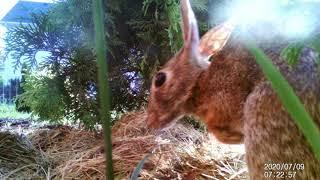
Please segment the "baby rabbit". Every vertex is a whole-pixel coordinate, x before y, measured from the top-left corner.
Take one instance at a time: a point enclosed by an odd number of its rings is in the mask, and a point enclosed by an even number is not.
[[[214,134],[216,138],[222,142],[231,144],[244,142],[246,150],[246,157],[250,179],[257,179],[291,178],[300,179],[320,179],[320,163],[314,155],[306,139],[290,117],[279,99],[262,73],[255,61],[246,48],[241,42],[231,38],[222,50],[222,48],[231,34],[218,32],[223,28],[232,27],[227,24],[211,30],[200,40],[196,20],[188,0],[181,0],[184,47],[154,76],[148,106],[148,127],[161,128],[187,114],[199,117],[206,124],[209,131]],[[285,60],[281,58],[280,53],[284,45],[272,45],[263,49],[293,87],[295,91],[318,126],[320,126],[320,79],[318,70],[317,59],[318,54],[309,48],[304,48],[298,63],[294,67],[290,67]],[[210,63],[207,59],[214,54],[214,60]]]

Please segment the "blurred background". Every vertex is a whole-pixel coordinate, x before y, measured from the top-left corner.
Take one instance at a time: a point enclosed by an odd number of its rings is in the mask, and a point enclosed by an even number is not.
[[[0,99],[2,103],[15,106],[18,111],[31,113],[37,116],[42,120],[57,122],[62,120],[81,121],[84,126],[91,128],[98,122],[97,115],[97,91],[96,64],[93,40],[93,27],[91,1],[83,0],[50,1],[44,0],[33,0],[8,1],[2,0],[1,5],[1,44],[0,74],[1,80]],[[119,1],[105,1],[105,21],[107,44],[107,57],[109,65],[109,78],[112,96],[112,117],[115,119],[124,112],[139,108],[146,103],[152,74],[162,65],[182,46],[181,38],[179,1],[175,0],[164,2],[160,2],[152,0],[139,0],[127,1],[121,0]],[[208,20],[208,0],[193,1],[194,8],[197,14],[202,32],[206,31],[211,26]]]

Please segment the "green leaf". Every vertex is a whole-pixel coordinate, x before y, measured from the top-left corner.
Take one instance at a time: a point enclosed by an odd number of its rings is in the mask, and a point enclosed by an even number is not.
[[[291,66],[293,66],[297,64],[299,59],[300,54],[303,48],[303,47],[302,43],[292,43],[282,50],[281,55],[288,63]]]

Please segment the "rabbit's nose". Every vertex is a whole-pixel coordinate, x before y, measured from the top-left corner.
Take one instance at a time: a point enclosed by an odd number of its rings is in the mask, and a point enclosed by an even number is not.
[[[147,127],[151,129],[157,129],[158,127],[157,123],[155,121],[149,120],[147,122]]]
[[[147,122],[147,127],[150,128],[151,128],[152,124],[153,124],[152,117],[149,113],[147,116],[146,124]]]
[[[147,127],[153,129],[157,129],[159,127],[159,123],[157,122],[157,118],[154,118],[157,116],[150,114],[148,114],[147,119]]]

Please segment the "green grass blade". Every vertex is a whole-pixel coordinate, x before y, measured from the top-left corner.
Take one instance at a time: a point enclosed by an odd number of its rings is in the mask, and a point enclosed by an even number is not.
[[[107,63],[106,56],[106,42],[105,37],[104,20],[104,16],[102,0],[93,0],[93,12],[95,31],[95,36],[96,52],[97,58],[98,74],[98,78],[99,86],[98,86],[100,102],[100,113],[99,111],[100,118],[103,124],[104,136],[106,163],[106,176],[108,180],[113,180],[114,178],[113,170],[112,153],[112,148],[110,120],[110,95],[108,79]]]
[[[275,91],[290,115],[295,122],[303,133],[310,144],[317,158],[320,159],[320,133],[319,129],[310,116],[299,99],[294,92],[292,88],[286,80],[273,64],[271,60],[266,56],[262,50],[258,48],[255,44],[252,43],[247,45],[251,53],[254,55],[257,62],[260,66],[263,72],[270,81],[272,86]]]

